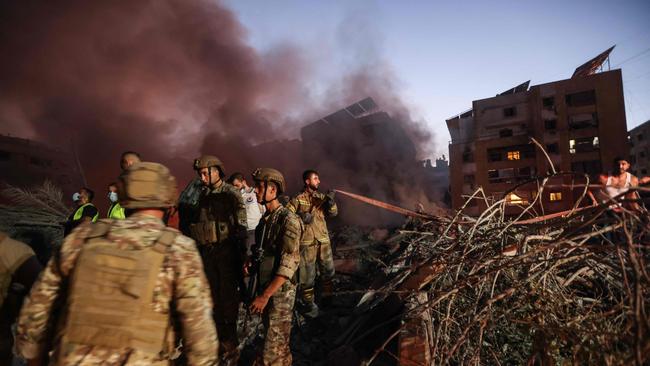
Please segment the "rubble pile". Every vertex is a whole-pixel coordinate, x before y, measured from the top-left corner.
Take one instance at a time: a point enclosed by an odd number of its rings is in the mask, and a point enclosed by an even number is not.
[[[372,282],[346,320],[330,354],[330,363],[342,364],[345,359],[373,365],[394,364],[408,365],[425,364],[645,364],[650,361],[650,225],[647,213],[625,210],[616,214],[606,204],[576,209],[564,215],[530,216],[508,219],[503,215],[507,203],[503,200],[494,204],[476,220],[458,216],[444,220],[412,222],[410,230],[399,230],[383,243],[392,242],[395,250],[376,261],[386,263],[365,275]]]

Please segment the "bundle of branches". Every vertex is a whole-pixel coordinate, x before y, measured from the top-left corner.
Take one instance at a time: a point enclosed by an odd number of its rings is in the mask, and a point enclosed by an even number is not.
[[[37,231],[48,241],[50,245],[58,243],[62,240],[63,233],[61,223],[65,221],[70,209],[63,202],[62,191],[51,182],[46,180],[42,185],[27,189],[7,185],[0,191],[1,195],[10,201],[12,205],[0,205],[0,229],[15,236],[28,231],[32,232]]]
[[[400,313],[349,336],[343,341],[358,343],[360,338],[372,338],[383,325],[395,326],[366,359],[369,364],[381,353],[400,359],[387,346],[400,335],[408,319],[423,317],[432,320],[431,334],[428,338],[428,362],[435,364],[644,364],[650,361],[650,280],[648,264],[650,260],[650,227],[647,214],[624,209],[615,213],[608,202],[598,206],[576,209],[564,215],[535,220],[505,219],[506,199],[493,203],[477,220],[457,216],[444,226],[434,222],[424,223],[415,230],[407,232],[406,248],[385,272],[391,276],[380,287],[366,293],[356,310],[361,315],[386,303],[395,293],[407,306]]]

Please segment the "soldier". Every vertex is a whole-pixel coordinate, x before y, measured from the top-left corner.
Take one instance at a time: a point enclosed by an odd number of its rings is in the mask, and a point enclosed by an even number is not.
[[[319,310],[314,301],[314,286],[316,275],[316,266],[317,264],[322,288],[322,297],[329,297],[332,292],[332,279],[334,275],[334,269],[331,245],[325,217],[334,217],[338,214],[337,206],[334,200],[334,190],[325,194],[318,192],[320,181],[318,173],[314,170],[306,170],[303,174],[304,190],[287,203],[287,208],[298,215],[306,227],[301,239],[301,262],[299,272],[299,308],[304,315],[311,318],[317,317]]]
[[[281,173],[275,169],[265,168],[254,171],[253,176],[257,201],[265,205],[266,211],[256,229],[256,241],[257,275],[261,290],[249,307],[252,312],[263,314],[263,320],[265,327],[265,338],[262,352],[255,364],[272,365],[292,365],[292,359],[289,344],[296,290],[296,274],[300,261],[299,251],[302,226],[298,217],[278,202],[278,198],[285,189],[285,182]],[[249,273],[248,261],[243,272]]]
[[[12,365],[12,357],[13,338],[12,327],[18,316],[22,299],[35,281],[42,268],[32,248],[26,244],[10,238],[6,233],[0,232],[0,365]]]
[[[119,178],[118,189],[122,206],[126,208],[129,215],[125,220],[104,219],[94,224],[84,223],[69,235],[48,264],[44,272],[34,286],[20,314],[17,333],[17,351],[32,364],[47,364],[48,353],[52,351],[50,363],[58,365],[168,365],[174,349],[176,335],[182,338],[183,352],[191,365],[214,365],[217,361],[218,342],[211,314],[212,304],[200,257],[192,240],[182,235],[176,229],[166,228],[162,220],[166,212],[173,204],[177,184],[166,167],[156,163],[141,162],[133,165]]]
[[[224,166],[218,158],[210,155],[205,155],[194,160],[194,168],[205,187],[200,196],[197,209],[189,225],[190,236],[197,242],[211,290],[214,304],[214,317],[221,345],[220,354],[223,360],[236,364],[238,357],[237,323],[240,301],[239,287],[242,279],[242,260],[245,253],[246,227],[247,221],[244,203],[238,190],[224,181]]]
[[[135,163],[141,162],[141,157],[139,153],[132,151],[126,151],[122,153],[120,160],[120,166],[122,170],[123,171],[124,171],[129,168],[129,167]]]

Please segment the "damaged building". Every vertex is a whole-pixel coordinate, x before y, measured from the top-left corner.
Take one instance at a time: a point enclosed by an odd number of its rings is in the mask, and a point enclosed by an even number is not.
[[[432,210],[432,206],[441,206],[448,188],[448,165],[445,159],[438,159],[434,167],[430,161],[419,161],[415,144],[401,123],[379,107],[371,97],[359,101],[303,127],[301,133],[304,166],[315,168],[325,176],[324,183],[330,187],[336,187],[378,199],[400,204],[412,209],[422,207],[426,210]],[[360,217],[366,217],[368,223],[403,219],[394,214],[358,207],[351,211],[356,218],[346,217],[359,224]]]
[[[83,184],[83,179],[77,166],[73,163],[75,159],[73,154],[32,140],[10,136],[0,135],[0,179],[0,183],[21,187],[27,187],[40,185],[47,179],[63,190],[66,196],[70,195]]]
[[[490,98],[473,101],[471,109],[446,121],[452,139],[449,148],[451,171],[451,202],[454,209],[462,207],[473,192],[481,186],[489,198],[500,199],[505,195],[508,215],[520,212],[522,206],[535,202],[546,212],[557,212],[570,209],[584,193],[584,187],[572,188],[571,184],[585,184],[587,175],[592,178],[600,172],[610,170],[614,157],[628,154],[626,119],[621,70],[602,70],[613,47],[576,69],[571,78],[529,87],[529,81]],[[572,172],[551,178],[551,184],[541,197],[537,197],[538,188],[536,179],[552,172],[549,158],[557,172]],[[469,202],[465,212],[476,216],[489,205],[490,200],[474,199]],[[531,137],[539,142],[548,154],[548,159],[541,149],[531,142]]]
[[[632,173],[640,177],[649,175],[650,169],[650,120],[649,120],[629,131],[630,155],[630,161],[632,165],[631,169]]]

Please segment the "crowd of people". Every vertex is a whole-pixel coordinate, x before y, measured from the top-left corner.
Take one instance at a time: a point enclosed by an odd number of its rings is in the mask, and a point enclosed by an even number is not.
[[[308,320],[320,316],[314,289],[318,274],[322,290],[319,297],[325,304],[332,291],[333,257],[325,218],[338,214],[333,192],[319,193],[320,178],[316,170],[307,170],[303,175],[304,189],[293,198],[287,197],[285,179],[282,173],[272,168],[256,169],[248,178],[242,173],[234,173],[227,179],[223,163],[216,156],[204,155],[192,161],[196,176],[178,196],[176,180],[164,165],[143,161],[138,153],[129,151],[121,155],[122,174],[107,186],[108,212],[102,216],[93,203],[96,192],[85,186],[72,196],[75,206],[64,226],[65,239],[44,268],[34,262],[34,254],[28,246],[2,235],[0,241],[14,256],[3,258],[9,271],[1,276],[0,291],[15,283],[31,289],[16,320],[15,353],[32,365],[56,364],[67,365],[148,365],[177,363],[196,365],[237,364],[241,350],[238,327],[240,309],[262,316],[264,326],[263,343],[257,347],[256,365],[290,365],[292,360],[289,342],[295,306]],[[167,226],[167,220],[177,211],[180,231]],[[10,342],[2,342],[9,345],[3,354],[11,359]],[[10,326],[3,335],[12,340]]]

